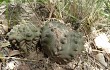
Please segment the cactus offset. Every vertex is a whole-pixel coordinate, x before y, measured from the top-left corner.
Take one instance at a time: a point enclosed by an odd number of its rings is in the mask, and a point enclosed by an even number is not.
[[[25,53],[30,53],[34,51],[35,51],[35,49],[41,34],[40,32],[40,28],[35,26],[36,25],[34,25],[30,23],[26,23],[18,25],[17,25],[12,28],[14,29],[10,29],[12,30],[6,35],[8,36],[10,41],[13,42],[11,41],[16,40],[19,44],[18,43],[17,47],[20,48],[20,50],[21,50]]]
[[[24,23],[26,24],[22,24],[14,26],[12,30],[11,28],[11,30],[7,35],[9,36],[9,40],[13,40],[14,39],[18,41],[19,42],[23,40],[32,40],[36,37],[39,37],[40,35],[40,28],[35,27],[33,24],[29,23]]]

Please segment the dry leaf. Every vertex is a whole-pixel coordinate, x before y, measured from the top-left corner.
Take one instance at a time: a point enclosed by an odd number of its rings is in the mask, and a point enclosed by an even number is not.
[[[102,48],[106,53],[110,53],[110,45],[109,40],[106,35],[105,33],[101,33],[103,34],[99,34],[99,36],[94,39],[96,40],[94,40],[96,45],[98,48]]]
[[[7,31],[8,33],[8,26],[1,24],[0,25],[0,34],[6,34]],[[2,21],[1,20],[1,22],[2,22]],[[5,24],[5,23],[4,22],[4,24]]]
[[[0,70],[3,70],[1,69],[2,67],[2,63],[0,63]]]
[[[0,41],[0,47],[3,48],[1,47],[6,47],[10,45],[10,42],[8,41]]]
[[[107,66],[107,62],[106,64],[104,56],[102,53],[98,53],[96,56],[96,59],[105,66]]]
[[[14,50],[10,52],[9,53],[10,58],[12,56],[19,55],[21,53],[17,50]]]

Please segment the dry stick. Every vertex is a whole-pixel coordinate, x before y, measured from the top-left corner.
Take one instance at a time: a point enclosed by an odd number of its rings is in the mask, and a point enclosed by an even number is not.
[[[94,59],[98,62],[104,67],[107,69],[110,69],[108,67],[104,65],[99,61],[95,58],[89,54],[88,55],[88,56]],[[83,28],[84,32],[87,38],[87,41],[89,41],[88,37],[89,38],[86,34],[87,34],[85,30],[84,31],[84,26]]]
[[[76,65],[75,63],[75,67],[72,69],[75,70],[76,68],[76,66],[77,68],[80,61],[78,61]]]
[[[89,54],[88,55],[88,56],[94,59],[98,62],[104,67],[107,69],[108,69],[108,67],[104,65],[98,60]],[[87,37],[88,37],[88,36],[87,35]]]
[[[49,21],[52,16],[53,12],[55,9],[54,10],[55,4],[50,3],[51,9],[50,10],[49,19]]]
[[[38,15],[33,8],[30,2],[28,1],[30,0],[27,0],[29,4],[32,9],[32,10],[36,16],[34,17],[39,21],[39,25],[41,25],[42,21],[38,18],[39,16]]]
[[[12,57],[0,57],[0,59],[4,59],[8,60],[9,59],[13,59],[23,61],[28,61],[35,62],[37,60],[34,60],[24,59]]]
[[[90,57],[94,59],[98,62],[104,67],[107,69],[110,69],[108,67],[103,64],[98,60],[89,54],[88,53],[89,57]]]

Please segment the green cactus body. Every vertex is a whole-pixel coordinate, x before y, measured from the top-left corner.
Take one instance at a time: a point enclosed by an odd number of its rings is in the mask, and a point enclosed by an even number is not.
[[[35,51],[37,43],[38,43],[41,33],[40,32],[40,27],[36,27],[36,26],[30,23],[26,23],[18,25],[17,25],[12,28],[14,29],[10,29],[12,30],[8,33],[7,32],[7,36],[8,36],[10,41],[13,42],[11,41],[16,40],[18,44],[17,47],[20,48],[21,51],[27,54],[31,53],[31,52]]]
[[[19,42],[23,40],[32,40],[36,37],[40,37],[41,32],[40,34],[40,28],[35,27],[33,24],[29,23],[24,23],[26,24],[22,24],[14,26],[12,30],[11,28],[11,31],[6,35],[9,36],[9,40],[13,40],[14,39],[18,41]]]
[[[65,59],[70,60],[72,59],[79,54],[81,54],[81,53],[84,49],[83,44],[84,46],[84,41],[82,33],[80,32],[70,30],[69,28],[59,21],[58,20],[54,20],[52,21],[48,21],[46,22],[44,27],[42,28],[41,41],[41,45],[45,54],[50,57],[53,57],[57,59],[61,59],[58,61],[58,64],[60,60],[61,62],[59,63],[64,63],[63,62],[65,63]]]

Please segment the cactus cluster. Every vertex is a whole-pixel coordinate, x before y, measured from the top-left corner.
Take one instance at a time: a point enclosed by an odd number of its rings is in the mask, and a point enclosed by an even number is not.
[[[22,24],[14,26],[11,30],[7,35],[9,36],[9,40],[14,40],[14,39],[18,41],[19,42],[20,42],[20,48],[26,52],[26,53],[33,48],[34,50],[36,44],[37,45],[38,39],[40,42],[40,43],[42,50],[44,53],[45,54],[49,57],[55,60],[55,62],[62,63],[60,64],[66,63],[75,57],[79,54],[81,54],[81,53],[84,49],[84,43],[83,34],[81,32],[75,31],[74,31],[60,21],[58,20],[53,19],[55,20],[50,20],[43,23],[45,23],[43,27],[42,28],[36,27],[32,24],[26,23],[27,24]],[[23,42],[21,42],[23,40],[27,40]],[[34,39],[35,43],[35,44],[33,42]],[[35,38],[37,38],[37,42],[36,40]],[[34,46],[34,48],[32,47]]]
[[[42,28],[41,41],[41,45],[45,54],[48,56],[60,59],[60,61],[64,61],[62,62],[61,63],[65,62],[64,63],[68,61],[67,60],[70,60],[72,59],[79,54],[81,54],[81,53],[84,49],[84,45],[83,47],[84,43],[83,34],[80,32],[70,30],[68,27],[59,21],[57,20],[53,20],[55,21],[51,21],[47,22],[49,21],[46,22],[44,27]],[[63,59],[68,59],[66,60],[66,61]]]

